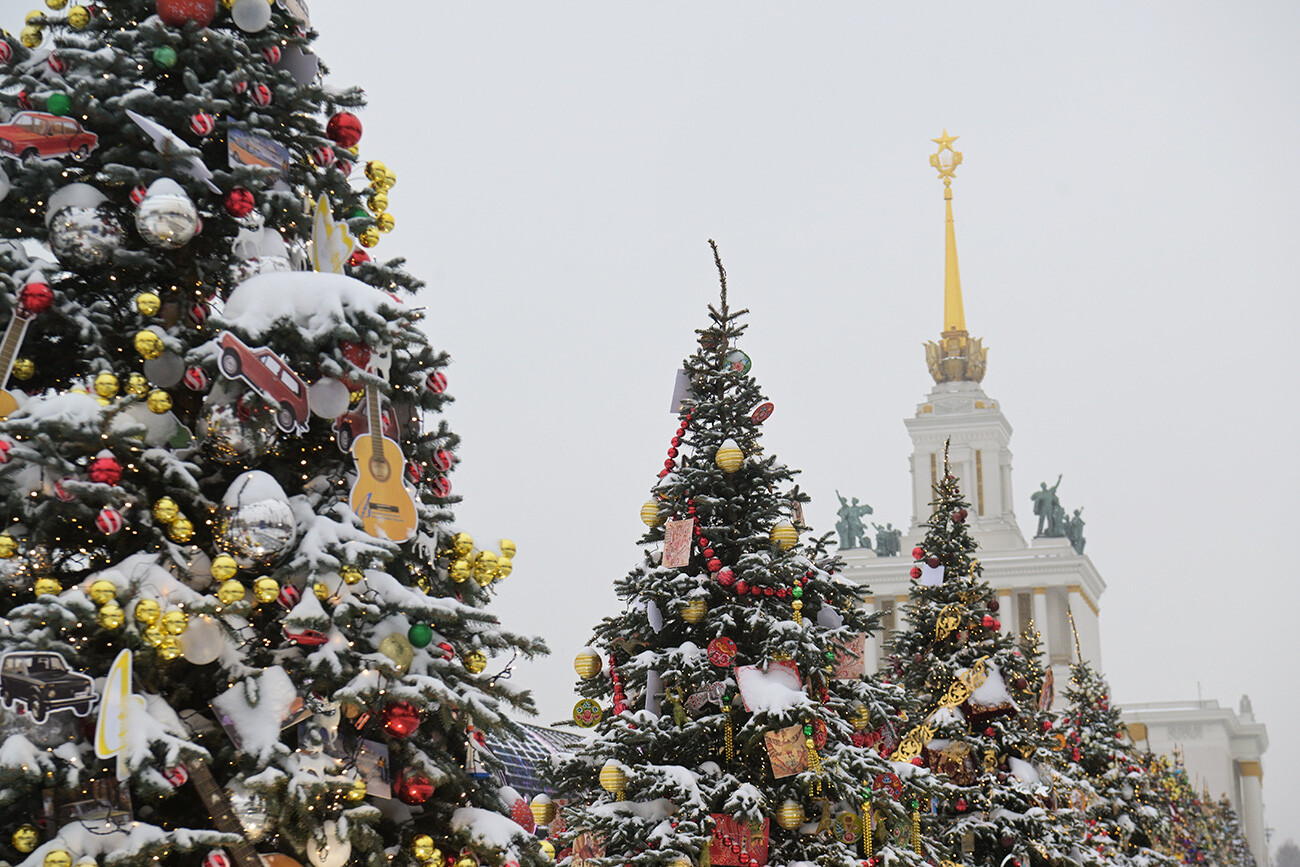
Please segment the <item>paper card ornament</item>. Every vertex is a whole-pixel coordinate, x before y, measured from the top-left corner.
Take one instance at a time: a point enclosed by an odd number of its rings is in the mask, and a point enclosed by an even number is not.
[[[1046,671],[1040,693],[1038,704],[1039,709],[1043,711],[1047,711],[1051,709],[1055,699],[1054,678],[1053,670],[1049,667]]]
[[[856,680],[865,676],[865,646],[866,638],[865,634],[858,634],[846,643],[833,645],[834,659],[832,665],[832,678],[842,680]]]
[[[754,409],[751,415],[751,421],[756,424],[760,424],[769,419],[774,411],[774,404],[770,402],[764,402]]]
[[[661,631],[664,624],[662,612],[656,602],[652,599],[646,601],[646,606],[647,620],[653,631],[657,633]]]
[[[793,661],[778,660],[769,662],[766,672],[758,666],[740,666],[735,669],[737,684],[746,711],[753,712],[784,709],[807,703],[797,665]]]
[[[308,427],[309,413],[306,384],[281,356],[268,348],[250,348],[228,330],[217,336],[221,354],[218,367],[227,379],[240,380],[257,393],[273,408],[277,428],[287,433],[305,433]]]
[[[677,369],[669,412],[675,415],[681,413],[687,400],[690,396],[690,377],[685,369]]]
[[[764,818],[761,824],[742,822],[725,814],[711,814],[715,824],[708,852],[709,863],[715,867],[764,867],[768,861],[770,819]]]
[[[605,837],[591,832],[584,832],[577,835],[573,845],[570,867],[598,867],[599,860],[605,856]]]
[[[127,110],[128,117],[148,135],[157,151],[162,155],[164,167],[175,167],[187,174],[203,182],[213,192],[220,195],[224,192],[211,180],[213,175],[195,149],[177,135],[153,121],[131,110]]]
[[[85,160],[98,146],[98,136],[84,129],[78,121],[70,117],[35,111],[22,111],[13,116],[9,122],[0,125],[0,133],[11,150],[6,155],[24,160],[29,153],[45,158],[56,158],[68,156],[79,162]]]
[[[806,746],[802,726],[798,724],[784,728],[763,733],[774,779],[785,778],[809,769],[808,752]]]
[[[44,723],[50,713],[71,712],[79,717],[87,717],[97,699],[92,678],[71,668],[60,653],[48,651],[18,651],[0,655],[0,701],[7,710],[16,711],[20,705],[36,724]]]
[[[861,838],[861,824],[856,813],[847,811],[837,814],[834,818],[831,830],[836,839],[847,845],[852,846]]]
[[[662,565],[669,568],[679,568],[687,566],[689,562],[692,539],[692,533],[695,522],[694,518],[665,521],[665,532]]]
[[[344,223],[336,223],[333,219],[330,204],[327,196],[323,195],[317,200],[313,217],[312,242],[312,258],[313,268],[319,272],[343,274],[345,265],[353,249],[353,242]]]
[[[583,699],[574,704],[573,719],[578,726],[585,728],[592,728],[599,723],[603,715],[600,705],[594,699]]]
[[[116,778],[123,781],[129,777],[126,753],[133,719],[142,718],[149,713],[144,698],[131,692],[132,684],[132,653],[128,648],[119,653],[112,664],[106,677],[94,734],[95,755],[102,759],[117,758]]]
[[[290,162],[290,153],[286,147],[275,140],[232,127],[227,130],[227,143],[228,159],[231,167],[246,166],[272,169],[279,173],[279,180],[287,180]]]
[[[942,586],[945,576],[945,567],[941,565],[936,567],[932,567],[927,564],[923,563],[919,565],[921,573],[917,583],[923,586]]]
[[[691,714],[696,714],[707,704],[711,703],[721,706],[723,700],[726,693],[726,681],[718,681],[711,684],[704,689],[690,695],[683,704]]]
[[[733,665],[737,654],[737,647],[735,641],[725,636],[713,639],[708,645],[707,652],[710,663],[716,667],[729,668]]]

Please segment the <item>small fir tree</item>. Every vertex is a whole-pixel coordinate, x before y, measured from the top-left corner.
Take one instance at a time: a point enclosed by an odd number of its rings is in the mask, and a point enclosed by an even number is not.
[[[578,658],[582,704],[605,707],[593,741],[560,767],[563,783],[572,799],[561,844],[600,864],[648,867],[669,864],[757,865],[812,861],[824,864],[919,864],[931,851],[916,835],[913,804],[928,798],[934,780],[922,769],[885,759],[895,743],[892,720],[907,707],[901,689],[862,678],[862,638],[875,630],[875,618],[860,607],[861,586],[837,576],[824,551],[826,539],[801,543],[800,505],[808,498],[789,485],[795,472],[759,446],[763,421],[770,410],[739,347],[745,312],[729,308],[721,262],[722,296],[685,367],[691,386],[659,480],[641,515],[651,527],[642,539],[645,560],[615,584],[626,610],[597,626],[591,649]],[[861,816],[870,816],[875,836],[863,841]]]

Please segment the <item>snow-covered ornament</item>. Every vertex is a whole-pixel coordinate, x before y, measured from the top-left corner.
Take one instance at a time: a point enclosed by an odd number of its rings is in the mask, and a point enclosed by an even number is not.
[[[156,7],[159,18],[170,27],[179,28],[192,21],[199,28],[207,27],[212,21],[216,12],[216,0],[157,0]]]
[[[191,618],[189,626],[181,636],[177,639],[185,659],[194,665],[204,665],[216,660],[220,654],[224,641],[222,629],[217,620],[206,614],[200,614]]]
[[[252,33],[263,31],[270,23],[272,15],[270,4],[262,0],[236,0],[230,8],[231,16],[237,27],[245,32]]]
[[[88,469],[88,475],[92,482],[108,485],[117,485],[122,475],[122,465],[110,451],[103,449],[91,462]]]
[[[188,368],[185,372],[183,380],[185,386],[192,391],[201,392],[206,391],[210,384],[210,377],[206,370],[200,366],[195,365]]]
[[[186,768],[182,765],[177,765],[166,772],[164,776],[172,786],[178,788],[185,784],[189,779],[189,774]]]
[[[237,477],[222,499],[224,509],[218,531],[227,544],[229,552],[241,568],[260,569],[270,565],[291,547],[296,537],[296,526],[292,510],[283,491],[273,477],[261,471],[251,471]]]
[[[251,791],[244,785],[232,782],[227,788],[227,797],[232,811],[243,830],[244,836],[251,842],[256,842],[263,838],[269,830],[267,805],[264,797],[259,793]]]
[[[51,307],[54,299],[53,291],[45,282],[35,280],[26,284],[20,292],[19,301],[24,313],[31,315],[43,313]]]
[[[737,471],[743,463],[744,454],[733,439],[727,438],[718,448],[715,455],[715,463],[724,473],[731,474]]]
[[[120,512],[111,507],[105,506],[100,511],[96,519],[96,525],[99,530],[106,535],[114,535],[120,531],[124,525],[124,519]]]
[[[53,489],[56,498],[63,502],[72,502],[76,499],[75,495],[71,494],[63,484],[71,479],[64,479],[55,483]]]
[[[194,113],[190,118],[189,125],[192,132],[196,135],[201,137],[205,137],[211,134],[215,128],[215,120],[212,115],[202,111]]]
[[[187,243],[197,234],[199,227],[199,217],[194,203],[179,185],[169,178],[160,178],[150,185],[144,199],[137,209],[135,219],[137,230],[151,244],[167,249],[176,249]]]
[[[352,851],[352,844],[350,840],[339,836],[337,821],[328,820],[322,823],[322,830],[325,836],[324,842],[313,838],[306,843],[307,857],[313,867],[342,867],[350,858]]]
[[[271,104],[273,97],[273,93],[269,86],[262,84],[258,84],[250,88],[251,98],[255,104],[261,107],[265,107]]]

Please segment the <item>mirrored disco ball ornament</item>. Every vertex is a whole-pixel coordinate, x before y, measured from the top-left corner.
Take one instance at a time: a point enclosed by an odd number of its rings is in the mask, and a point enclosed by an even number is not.
[[[227,548],[240,567],[252,569],[265,568],[291,548],[296,536],[296,530],[291,507],[281,500],[267,499],[237,505],[227,510],[222,518],[221,534],[227,544]]]
[[[90,267],[103,266],[111,263],[115,251],[121,247],[125,237],[125,232],[115,216],[105,208],[64,207],[49,220],[48,240],[50,247],[61,264],[70,267]]]
[[[137,208],[135,221],[137,229],[148,243],[168,249],[175,249],[189,242],[199,230],[199,216],[194,203],[176,182],[163,178],[153,183]]]
[[[261,428],[240,419],[231,406],[213,406],[200,421],[199,430],[207,454],[219,463],[253,462],[260,458],[271,444],[271,435],[263,433]]]
[[[265,798],[262,794],[251,791],[244,786],[233,782],[227,789],[227,795],[232,812],[240,824],[248,842],[256,843],[264,837],[269,829],[268,812]]]

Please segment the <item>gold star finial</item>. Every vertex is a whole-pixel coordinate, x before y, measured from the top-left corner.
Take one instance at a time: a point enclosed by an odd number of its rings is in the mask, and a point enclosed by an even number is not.
[[[961,164],[962,154],[953,149],[952,144],[958,137],[948,135],[945,128],[940,138],[931,140],[940,146],[938,151],[930,156],[930,163],[939,173],[939,177],[944,180],[945,187],[949,187],[957,167]]]

